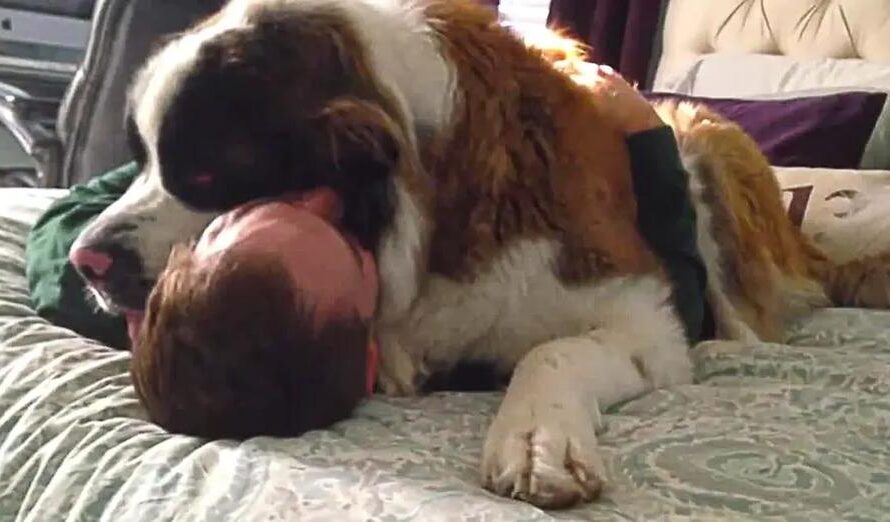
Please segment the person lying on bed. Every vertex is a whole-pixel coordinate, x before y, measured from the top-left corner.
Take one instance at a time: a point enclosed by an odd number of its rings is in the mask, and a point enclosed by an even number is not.
[[[193,246],[177,246],[150,296],[140,331],[134,331],[131,373],[137,393],[151,420],[169,431],[212,438],[244,438],[256,435],[294,436],[346,418],[361,399],[372,392],[375,377],[376,349],[370,328],[378,293],[377,269],[373,256],[337,228],[342,212],[337,194],[328,189],[317,189],[307,193],[248,203],[215,219]]]
[[[674,283],[673,300],[692,344],[713,336],[713,322],[705,302],[706,272],[697,246],[695,214],[688,193],[688,183],[672,131],[657,116],[652,108],[640,94],[611,69],[603,67],[596,72],[597,77],[590,87],[604,117],[626,133],[631,159],[633,185],[638,201],[638,218],[641,232],[662,261]],[[122,194],[138,173],[132,165],[72,190],[70,194],[56,202],[39,221],[29,237],[27,254],[29,282],[35,307],[39,314],[89,336],[99,331],[105,339],[126,338],[126,327],[122,321],[96,313],[85,297],[85,287],[67,260],[68,250],[84,226]],[[233,306],[231,314],[248,312],[251,318],[260,317],[251,307]],[[180,251],[172,257],[172,264],[182,263],[191,266],[187,255]],[[241,360],[234,356],[226,362],[231,366],[225,371],[237,371]],[[191,363],[197,368],[211,363],[197,358]],[[223,305],[239,302],[230,298],[219,302]],[[193,385],[192,394],[204,393]],[[249,350],[236,352],[244,356]],[[174,401],[174,396],[162,400]],[[174,361],[160,361],[172,365]]]

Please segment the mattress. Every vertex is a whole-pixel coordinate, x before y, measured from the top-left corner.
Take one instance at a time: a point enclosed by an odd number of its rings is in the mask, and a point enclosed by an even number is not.
[[[494,496],[479,488],[477,466],[485,431],[500,397],[495,393],[443,393],[415,399],[372,399],[363,404],[349,421],[293,439],[255,438],[242,443],[170,435],[147,422],[127,378],[128,354],[108,349],[36,318],[29,305],[23,263],[24,240],[30,224],[61,191],[0,189],[0,520],[62,520],[157,521],[168,520],[488,520],[493,521],[702,519],[885,520],[890,505],[890,313],[825,309],[790,326],[787,344],[765,344],[708,353],[697,362],[697,384],[654,392],[609,410],[600,439],[611,481],[599,502],[568,511],[545,512],[525,504]]]

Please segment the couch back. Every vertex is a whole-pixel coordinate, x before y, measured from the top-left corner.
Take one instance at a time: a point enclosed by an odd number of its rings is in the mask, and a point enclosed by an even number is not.
[[[132,76],[147,57],[153,44],[159,36],[184,29],[196,21],[220,8],[225,0],[98,0],[93,13],[93,24],[85,59],[68,89],[60,111],[58,130],[65,146],[62,175],[63,186],[79,183],[129,161],[131,157],[127,144],[123,124],[127,91]]]

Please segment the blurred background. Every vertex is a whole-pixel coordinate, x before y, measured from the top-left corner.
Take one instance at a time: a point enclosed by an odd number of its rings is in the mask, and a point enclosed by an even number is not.
[[[84,56],[90,31],[90,22],[96,0],[0,0],[0,97],[9,100],[28,98],[31,102],[27,112],[46,110],[45,118],[38,114],[28,114],[28,120],[41,123],[50,130],[54,130],[55,111]],[[32,186],[36,184],[36,162],[22,147],[12,134],[17,130],[3,124],[0,128],[0,186]],[[3,120],[14,119],[11,113]],[[11,110],[4,106],[1,110]]]

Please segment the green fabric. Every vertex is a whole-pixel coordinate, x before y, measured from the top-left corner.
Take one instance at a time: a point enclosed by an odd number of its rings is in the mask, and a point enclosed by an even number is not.
[[[653,250],[661,259],[674,284],[673,299],[690,342],[695,343],[707,335],[711,326],[709,314],[705,302],[707,271],[697,245],[696,215],[691,201],[688,188],[688,176],[681,161],[675,138],[670,127],[662,126],[629,136],[627,140],[631,160],[633,184],[638,203],[638,219],[640,231]]]
[[[135,163],[130,163],[94,179],[85,184],[73,187],[67,195],[58,200],[40,217],[28,235],[26,249],[26,274],[33,307],[39,315],[53,323],[73,330],[80,334],[116,348],[127,349],[129,345],[126,326],[123,319],[102,313],[87,299],[85,283],[68,261],[68,252],[82,230],[98,215],[124,193],[139,172]]]

